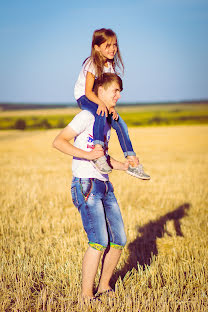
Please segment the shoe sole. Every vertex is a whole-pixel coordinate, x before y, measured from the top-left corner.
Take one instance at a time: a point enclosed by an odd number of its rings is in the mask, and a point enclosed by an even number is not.
[[[112,172],[112,170],[108,172],[104,172],[97,167],[94,163],[95,162],[91,161],[90,162],[97,171],[102,174],[108,174]]]
[[[128,171],[126,171],[128,174],[137,178],[144,180],[150,180],[151,177],[146,178],[144,177],[139,176],[135,174]]]

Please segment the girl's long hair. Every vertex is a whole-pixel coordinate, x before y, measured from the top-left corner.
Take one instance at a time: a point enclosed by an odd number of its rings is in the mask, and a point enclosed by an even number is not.
[[[94,31],[92,41],[91,52],[91,56],[86,59],[82,64],[86,64],[91,61],[93,64],[95,68],[96,76],[98,77],[102,76],[104,67],[105,61],[101,54],[95,49],[95,45],[100,46],[101,44],[114,37],[118,38],[117,37],[114,31],[110,29],[100,28],[102,29],[96,30]],[[113,60],[108,60],[113,63],[112,64],[114,70],[116,74],[120,74],[117,72],[117,68],[121,69],[123,73],[124,71],[124,66],[119,49],[118,42],[117,43],[117,52],[115,55]]]

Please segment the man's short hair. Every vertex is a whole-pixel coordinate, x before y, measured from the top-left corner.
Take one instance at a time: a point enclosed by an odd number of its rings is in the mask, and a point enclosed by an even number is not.
[[[123,90],[123,86],[122,81],[120,77],[114,73],[103,73],[103,75],[96,79],[94,85],[93,90],[96,95],[98,95],[98,89],[101,85],[104,89],[106,89],[114,82],[118,83],[121,92]]]

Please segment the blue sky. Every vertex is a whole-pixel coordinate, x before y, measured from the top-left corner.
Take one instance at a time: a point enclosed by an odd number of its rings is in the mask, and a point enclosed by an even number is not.
[[[123,78],[124,88],[120,102],[177,101],[191,99],[208,99],[208,0],[116,0],[112,1],[78,0],[74,1],[32,0],[0,0],[0,101],[16,102],[63,103],[74,102],[73,89],[84,59],[90,54],[92,34],[94,30],[104,27],[113,29],[117,34],[121,53],[125,67],[125,72]]]

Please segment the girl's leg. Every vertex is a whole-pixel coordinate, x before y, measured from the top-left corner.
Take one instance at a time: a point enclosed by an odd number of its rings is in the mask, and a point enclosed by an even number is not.
[[[93,127],[93,131],[94,145],[100,144],[103,148],[104,144],[104,128],[106,120],[105,116],[98,115],[96,112],[98,107],[99,106],[95,103],[89,100],[86,96],[83,96],[77,100],[79,106],[82,110],[86,110],[90,112],[94,115],[95,119],[94,125]]]
[[[93,297],[93,288],[94,282],[98,267],[100,259],[102,252],[92,248],[92,247],[89,246],[85,254],[83,259],[82,270],[82,296],[85,297]]]
[[[139,159],[137,158],[132,146],[131,141],[129,137],[128,130],[127,126],[120,116],[119,117],[117,121],[115,120],[111,117],[111,121],[112,127],[116,130],[119,141],[125,157],[129,160],[130,165],[127,171],[126,172],[131,175],[138,178],[145,180],[149,180],[150,176],[144,172],[143,167],[140,163],[139,165]]]
[[[95,120],[93,128],[93,138],[95,149],[99,150],[104,147],[104,128],[106,120],[105,114],[104,116],[99,115],[96,113],[98,106],[98,105],[91,101],[85,96],[81,96],[77,101],[80,108],[83,109],[90,111],[94,116]],[[92,161],[93,165],[99,172],[103,174],[107,174],[111,172],[112,168],[110,167],[104,154],[103,155],[103,156],[99,158]]]
[[[114,120],[111,115],[111,119],[110,121],[112,126],[116,131],[119,141],[121,147],[125,157],[132,156],[136,156],[135,152],[134,152],[130,138],[128,133],[128,129],[126,124],[122,118],[119,115],[118,120]]]

